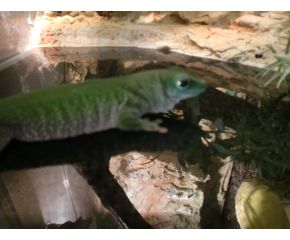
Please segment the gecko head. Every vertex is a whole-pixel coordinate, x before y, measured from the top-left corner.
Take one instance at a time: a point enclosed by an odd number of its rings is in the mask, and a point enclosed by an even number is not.
[[[168,97],[174,100],[179,101],[183,99],[184,99],[197,96],[204,92],[207,88],[207,84],[206,81],[197,78],[191,74],[187,73],[184,69],[174,67],[167,70],[165,70],[164,74],[161,76],[165,86],[165,92]]]

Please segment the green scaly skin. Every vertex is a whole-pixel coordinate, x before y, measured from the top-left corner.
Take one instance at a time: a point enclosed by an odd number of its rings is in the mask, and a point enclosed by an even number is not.
[[[54,139],[61,139],[95,132],[113,128],[135,131],[142,130],[164,133],[167,129],[159,126],[160,121],[151,121],[140,117],[147,113],[156,113],[170,110],[177,103],[183,99],[196,96],[205,91],[206,85],[204,81],[195,78],[181,69],[171,68],[169,69],[163,69],[146,71],[124,76],[102,79],[93,79],[77,85],[63,85],[49,88],[29,93],[23,93],[0,100],[0,151],[13,138],[25,141],[42,141]],[[186,86],[182,86],[185,80]]]

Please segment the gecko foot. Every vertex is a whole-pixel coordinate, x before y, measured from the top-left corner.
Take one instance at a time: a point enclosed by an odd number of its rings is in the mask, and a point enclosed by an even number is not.
[[[136,117],[136,113],[134,116],[132,113],[125,112],[122,114],[120,114],[118,123],[117,127],[124,130],[135,131],[139,131],[141,130],[155,132],[163,133],[163,134],[168,132],[168,129],[159,125],[162,123],[162,120],[160,119],[151,120],[142,118]]]

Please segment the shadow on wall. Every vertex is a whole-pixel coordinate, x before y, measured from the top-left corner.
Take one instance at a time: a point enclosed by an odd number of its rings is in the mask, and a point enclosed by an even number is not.
[[[164,125],[171,130],[166,134],[162,134],[145,132],[124,132],[117,130],[111,130],[64,140],[60,140],[44,142],[28,143],[17,141],[12,141],[0,154],[1,163],[0,172],[11,170],[33,168],[64,164],[77,164],[77,169],[86,179],[94,189],[104,205],[116,213],[115,218],[120,218],[128,228],[150,228],[150,225],[146,223],[130,202],[123,190],[109,171],[109,160],[112,155],[124,153],[132,150],[141,151],[159,151],[171,149],[177,151],[189,143],[198,139],[202,133],[196,126],[189,124],[185,122],[168,118],[164,118]],[[61,192],[56,191],[59,187],[52,185],[47,185],[49,178],[46,179],[45,174],[39,174],[39,182],[47,186],[48,191],[43,192],[61,197]],[[77,186],[73,189],[78,189],[79,196],[86,187]],[[45,201],[49,199],[48,195],[47,198],[38,199],[38,201]],[[79,201],[78,205],[84,205],[84,201]],[[74,221],[69,218],[68,221]],[[35,182],[34,186],[38,186]],[[50,167],[56,169],[56,167]]]

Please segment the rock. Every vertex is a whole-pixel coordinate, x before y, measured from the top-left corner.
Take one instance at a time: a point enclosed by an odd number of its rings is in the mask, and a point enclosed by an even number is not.
[[[231,20],[233,19],[241,14],[240,12],[236,12],[212,11],[209,12],[205,11],[197,12],[185,11],[181,11],[177,13],[181,19],[182,19],[189,23],[196,23],[212,25],[217,25],[225,27],[229,25]]]
[[[116,156],[111,158],[110,163],[110,169],[118,181],[125,191],[129,199],[144,218],[155,228],[199,228],[200,216],[200,210],[203,204],[204,194],[196,183],[206,181],[206,179],[195,176],[192,173],[186,172],[178,165],[176,153],[169,151],[160,153],[148,153],[130,152],[126,154]]]
[[[270,16],[260,16],[252,14],[245,14],[235,20],[235,23],[242,26],[250,28],[257,31],[269,31],[269,30],[277,28],[281,23],[281,19],[274,18]],[[285,17],[285,15],[280,15],[282,16],[280,17]],[[284,22],[286,19],[284,18]]]
[[[216,167],[214,170],[216,176],[212,177],[204,174],[198,167],[194,166],[186,170],[179,165],[177,153],[170,151],[165,151],[160,153],[138,152],[130,152],[112,157],[110,161],[110,170],[124,190],[128,197],[135,207],[148,223],[149,223],[155,228],[201,228],[201,212],[207,196],[208,200],[204,207],[213,209],[210,213],[218,217],[222,209],[224,201],[224,193],[226,192],[229,174],[230,169],[227,168],[228,162],[220,168]],[[211,208],[209,204],[216,205]],[[208,214],[203,216],[208,218]]]

